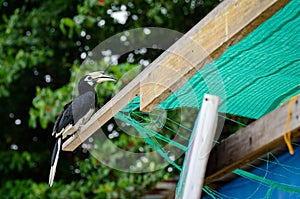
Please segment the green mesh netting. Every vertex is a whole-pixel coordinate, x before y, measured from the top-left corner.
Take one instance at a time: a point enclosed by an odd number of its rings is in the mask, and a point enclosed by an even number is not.
[[[204,93],[209,93],[217,95],[221,97],[223,101],[219,111],[251,118],[259,118],[278,107],[283,101],[300,92],[300,10],[300,1],[292,1],[289,5],[277,13],[236,45],[229,47],[227,51],[216,61],[206,66],[196,74],[180,89],[159,105],[161,107],[167,109],[172,109],[180,107],[201,107],[201,103]],[[130,109],[133,110],[139,106],[139,98],[137,98],[122,111],[126,112]]]
[[[300,93],[300,0],[293,0],[286,6],[265,22],[236,45],[229,47],[225,53],[218,59],[197,72],[188,82],[164,101],[158,105],[157,109],[165,109],[170,110],[182,107],[186,107],[201,108],[201,104],[204,94],[207,93],[219,96],[223,100],[218,112],[227,113],[252,118],[259,118],[280,106],[280,104],[291,97]],[[172,121],[174,125],[178,125],[182,129],[187,129],[184,133],[179,135],[179,139],[176,140],[169,136],[164,135],[162,131],[158,132],[145,126],[137,117],[143,117],[139,111],[139,95],[121,111],[114,117],[134,127],[144,137],[146,141],[175,167],[180,170],[181,167],[174,162],[169,155],[171,149],[167,149],[163,143],[166,143],[183,151],[187,150],[188,141],[192,128],[187,128],[179,122]],[[236,169],[236,174],[252,179],[256,180],[270,187],[269,191],[271,193],[275,185],[263,178],[256,177]],[[149,121],[152,123],[162,124],[159,118],[155,121]],[[167,126],[163,129],[169,130]],[[145,121],[144,117],[141,121]]]
[[[290,3],[237,44],[228,48],[228,50],[217,60],[200,70],[181,88],[160,104],[158,105],[157,109],[175,109],[181,107],[192,107],[200,108],[203,96],[206,93],[217,95],[222,99],[222,103],[219,109],[220,112],[233,114],[251,118],[259,118],[278,107],[283,102],[287,99],[299,93],[300,73],[300,0],[295,0]],[[159,151],[164,158],[165,152],[161,150],[162,146],[160,142],[153,141],[154,138],[177,147],[184,150],[183,144],[186,146],[190,131],[181,136],[186,138],[186,140],[175,141],[148,128],[131,115],[139,109],[139,95],[121,111],[114,117],[136,128],[137,130],[155,150]],[[164,122],[155,121],[159,123]]]
[[[181,107],[193,107],[200,108],[203,96],[206,92],[220,97],[223,101],[218,111],[252,118],[259,118],[278,107],[285,100],[299,93],[300,73],[300,1],[295,0],[290,3],[237,44],[228,48],[228,50],[217,60],[200,70],[181,88],[160,104],[156,109],[173,109]],[[136,119],[131,117],[132,113],[139,109],[139,95],[121,111],[114,117],[125,122],[136,128],[151,146],[156,150],[161,151],[161,155],[165,156],[161,145],[157,142],[153,142],[153,139],[158,139],[176,146],[184,150],[184,143],[176,143],[169,138],[157,133],[139,123]]]

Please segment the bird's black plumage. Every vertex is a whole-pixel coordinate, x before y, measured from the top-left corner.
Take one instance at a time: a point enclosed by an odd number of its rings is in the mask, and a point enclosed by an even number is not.
[[[96,110],[95,109],[97,102],[96,97],[97,99],[97,95],[95,91],[89,91],[82,94],[69,103],[69,104],[65,105],[64,109],[58,117],[55,124],[53,129],[53,133],[57,136],[59,132],[60,132],[69,125],[69,124],[74,125],[90,111]]]
[[[57,138],[53,151],[51,159],[51,168],[49,178],[49,185],[52,186],[56,169],[57,164],[59,155],[61,149],[62,139],[63,139],[77,131],[80,127],[88,121],[94,112],[97,104],[97,94],[95,91],[94,86],[98,83],[106,81],[115,81],[115,79],[109,76],[103,74],[103,72],[95,72],[83,77],[79,82],[78,85],[79,96],[64,106],[64,110],[58,116],[54,125],[52,135]]]

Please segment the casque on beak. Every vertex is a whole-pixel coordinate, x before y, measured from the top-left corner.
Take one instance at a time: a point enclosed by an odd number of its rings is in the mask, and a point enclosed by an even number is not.
[[[89,75],[98,83],[109,81],[115,81],[117,80],[113,77],[108,75],[105,75],[103,71],[98,71],[96,72],[90,73]]]

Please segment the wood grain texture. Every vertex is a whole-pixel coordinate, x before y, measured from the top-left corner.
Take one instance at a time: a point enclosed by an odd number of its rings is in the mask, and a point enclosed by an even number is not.
[[[170,48],[164,55],[158,58],[158,64],[155,69],[142,80],[140,92],[141,98],[141,104],[140,106],[142,111],[150,111],[179,88],[200,69],[208,63],[212,62],[223,54],[229,46],[238,42],[289,2],[289,0],[225,0],[215,9],[196,25]]]
[[[283,136],[284,134],[284,127],[288,114],[288,110],[289,102],[244,128],[238,131],[226,139],[214,148],[211,153],[207,168],[205,183],[206,185],[210,184],[224,176],[231,173],[235,169],[247,164],[285,144]],[[294,139],[300,136],[300,99],[299,95],[295,104],[294,103],[290,123],[290,127],[292,134],[292,138]]]

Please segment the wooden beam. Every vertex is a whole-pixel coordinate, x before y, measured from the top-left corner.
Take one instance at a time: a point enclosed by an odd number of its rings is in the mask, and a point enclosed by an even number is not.
[[[283,136],[284,134],[284,129],[289,112],[288,109],[290,104],[287,103],[268,114],[232,135],[219,144],[212,150],[208,164],[206,175],[205,184],[208,185],[226,175],[231,173],[235,169],[247,164],[285,144]],[[296,102],[294,103],[289,124],[293,139],[294,139],[300,136],[300,98],[298,95]]]
[[[141,81],[141,86],[140,91],[141,99],[140,106],[142,111],[150,111],[169,96],[180,87],[200,69],[210,62],[221,56],[229,46],[238,42],[261,24],[289,2],[288,0],[225,0],[216,8],[195,26],[178,41],[172,46],[168,50],[164,55],[158,58],[160,64]]]
[[[157,59],[153,62],[132,81],[127,85],[96,113],[94,115],[89,122],[80,129],[80,131],[63,143],[63,151],[73,151],[90,136],[94,133],[132,100],[137,95],[141,92],[143,110],[149,110],[150,104],[154,104],[152,108],[157,104],[168,97],[174,90],[178,88],[191,77],[200,68],[214,59],[220,56],[229,45],[238,41],[254,29],[265,20],[271,16],[279,9],[285,5],[289,0],[252,0],[258,4],[253,4],[251,0],[227,0],[223,2],[205,18],[186,34],[183,38],[179,40]],[[238,9],[234,10],[242,15],[249,13],[247,12],[241,14],[238,8],[246,7],[251,10],[251,6],[258,10],[256,13],[256,20],[247,25],[245,24],[241,31],[234,36],[230,36],[232,33],[231,26],[227,26],[221,25],[226,22],[219,20],[220,16],[232,23],[237,20],[227,13],[233,5]],[[166,72],[173,76],[170,81],[170,87],[166,84],[157,78],[157,74],[160,70],[158,66],[168,66],[168,69],[174,67]],[[146,89],[152,90],[154,84],[155,86],[154,96],[152,92],[147,94],[151,98],[146,100]],[[228,39],[221,40],[218,35],[225,31],[229,34],[225,34]],[[161,97],[155,89],[161,85]],[[181,64],[184,66],[190,65],[187,69],[181,70]],[[205,36],[201,31],[209,35],[214,35],[217,37]],[[212,45],[211,41],[217,44],[217,47]],[[183,49],[184,54],[179,54],[180,50]],[[194,55],[191,57],[187,56],[190,52]],[[214,26],[224,27],[219,29]],[[236,18],[243,18],[241,15]],[[153,82],[152,80],[158,81]]]

